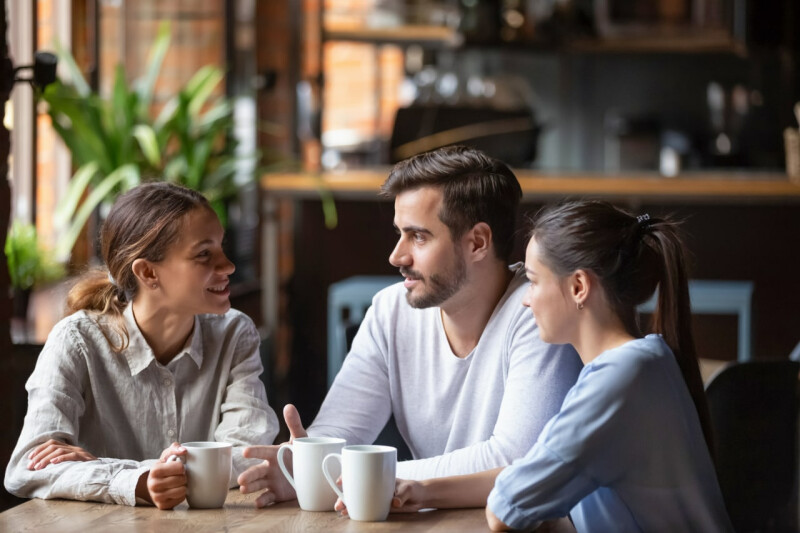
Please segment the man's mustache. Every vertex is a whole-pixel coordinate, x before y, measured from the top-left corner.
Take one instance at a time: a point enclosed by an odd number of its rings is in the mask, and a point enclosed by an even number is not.
[[[401,267],[399,271],[402,276],[410,279],[423,280],[424,276],[420,273],[416,271],[409,269]]]

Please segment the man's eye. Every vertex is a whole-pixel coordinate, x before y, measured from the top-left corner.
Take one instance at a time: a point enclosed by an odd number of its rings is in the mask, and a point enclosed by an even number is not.
[[[413,239],[418,242],[421,242],[425,240],[423,235],[420,233],[414,233],[413,235]]]
[[[206,258],[210,256],[210,252],[208,250],[204,250],[200,252],[199,252],[196,257],[199,258]]]

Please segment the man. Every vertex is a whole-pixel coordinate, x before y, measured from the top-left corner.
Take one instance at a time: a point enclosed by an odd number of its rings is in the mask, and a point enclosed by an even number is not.
[[[521,263],[508,268],[515,230],[516,212],[522,193],[516,177],[505,164],[468,147],[447,147],[397,163],[382,188],[382,194],[395,200],[394,224],[400,237],[389,259],[406,280],[376,294],[342,367],[307,435],[344,437],[349,444],[372,443],[392,413],[414,459],[398,463],[397,478],[419,479],[471,473],[509,464],[529,451],[547,420],[558,411],[566,393],[576,380],[582,364],[571,347],[548,345],[540,340],[535,322],[520,302],[527,284]],[[264,459],[264,463],[248,469],[237,478],[244,493],[265,490],[256,500],[257,507],[296,497],[276,465],[277,446],[256,446],[245,449],[245,457]],[[292,438],[306,435],[295,407],[289,405],[283,410]]]

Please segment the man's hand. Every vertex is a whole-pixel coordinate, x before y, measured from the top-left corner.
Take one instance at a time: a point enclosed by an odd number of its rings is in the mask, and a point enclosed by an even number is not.
[[[186,487],[187,483],[184,464],[180,461],[168,461],[169,457],[173,455],[185,457],[187,451],[177,442],[162,452],[159,462],[155,463],[150,471],[140,477],[136,490],[136,495],[152,503],[158,508],[164,510],[173,508],[182,502],[186,496]]]
[[[29,462],[27,466],[28,470],[40,470],[51,464],[56,464],[67,461],[90,461],[97,458],[87,451],[77,446],[73,446],[57,440],[51,439],[36,447],[28,456]]]
[[[241,493],[247,494],[263,490],[256,500],[256,506],[260,508],[278,502],[294,499],[296,495],[294,490],[280,470],[277,461],[277,452],[280,446],[253,446],[243,449],[243,457],[262,459],[262,463],[249,468],[237,478]],[[290,432],[290,442],[296,438],[308,436],[302,425],[298,411],[293,405],[287,403],[283,412],[285,421]],[[291,470],[291,464],[287,464],[287,469]]]

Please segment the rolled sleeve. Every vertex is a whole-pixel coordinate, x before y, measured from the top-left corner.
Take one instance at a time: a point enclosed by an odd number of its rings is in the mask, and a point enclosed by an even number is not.
[[[144,474],[149,471],[154,461],[148,461],[147,464],[143,464],[137,468],[133,469],[123,469],[118,471],[111,479],[109,484],[108,495],[113,502],[118,504],[132,506],[136,506],[136,496],[135,491],[140,477]]]
[[[584,496],[596,488],[596,483],[584,475],[573,465],[569,465],[540,442],[525,457],[515,462],[498,475],[493,489],[490,494],[487,505],[494,514],[507,525],[516,529],[526,529],[534,527],[540,521],[566,516],[575,504]]]

